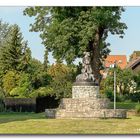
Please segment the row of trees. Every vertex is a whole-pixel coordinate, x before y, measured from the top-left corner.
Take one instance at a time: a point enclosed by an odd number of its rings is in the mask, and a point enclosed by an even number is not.
[[[5,96],[22,97],[32,97],[48,95],[54,95],[59,98],[71,96],[71,87],[74,80],[77,72],[79,69],[71,63],[77,58],[82,58],[84,50],[91,52],[92,68],[96,79],[99,79],[99,83],[101,80],[100,71],[103,67],[102,68],[102,63],[104,59],[108,55],[110,51],[107,46],[110,44],[106,42],[109,33],[115,35],[119,35],[120,38],[122,38],[124,34],[124,30],[128,28],[125,23],[121,22],[121,15],[124,10],[124,7],[29,7],[24,10],[24,15],[35,16],[35,22],[31,26],[31,31],[40,32],[40,36],[42,40],[42,42],[46,48],[44,58],[44,63],[41,62],[31,57],[31,52],[28,46],[27,41],[24,41],[22,34],[18,25],[10,25],[1,21],[0,22],[0,86],[1,91]],[[127,82],[132,78],[130,72],[123,73],[119,68],[117,73],[121,73],[117,80],[118,86],[122,95],[128,90],[129,85],[131,88],[131,83]],[[57,60],[55,65],[50,66],[48,62],[48,52],[52,52],[54,58]],[[110,84],[109,88],[112,88],[112,77],[108,77],[102,85]],[[68,65],[61,64],[64,60]],[[103,86],[105,90],[106,90],[106,86]],[[134,80],[138,79],[136,76]],[[124,80],[121,81],[123,76]]]
[[[58,98],[67,97],[71,96],[71,89],[72,83],[74,78],[73,77],[75,73],[76,68],[73,66],[67,66],[59,62],[58,62],[54,65],[50,66],[47,59],[47,54],[45,54],[45,59],[44,63],[42,63],[36,59],[32,58],[30,49],[29,49],[27,41],[24,41],[22,34],[18,25],[10,25],[1,21],[0,22],[0,26],[1,30],[0,35],[0,94],[6,97],[36,97],[40,96],[53,95],[57,97]]]

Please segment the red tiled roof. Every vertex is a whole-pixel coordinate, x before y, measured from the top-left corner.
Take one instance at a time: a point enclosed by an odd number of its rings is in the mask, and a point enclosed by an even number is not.
[[[116,64],[122,69],[124,69],[125,68],[127,64],[127,60],[126,55],[108,55],[104,62],[104,64],[106,68],[110,67],[110,65],[114,64],[115,60],[116,62]]]

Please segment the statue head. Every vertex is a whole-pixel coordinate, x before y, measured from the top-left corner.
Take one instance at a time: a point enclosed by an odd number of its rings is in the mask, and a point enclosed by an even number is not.
[[[90,56],[90,52],[84,52],[84,54],[83,52],[84,56]]]

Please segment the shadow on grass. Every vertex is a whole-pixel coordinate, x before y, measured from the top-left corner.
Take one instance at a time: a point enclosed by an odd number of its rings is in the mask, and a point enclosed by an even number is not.
[[[8,112],[4,113],[0,113],[0,124],[5,123],[7,123],[15,121],[23,121],[31,119],[46,119],[44,113],[30,113],[24,112],[26,113],[14,112]]]

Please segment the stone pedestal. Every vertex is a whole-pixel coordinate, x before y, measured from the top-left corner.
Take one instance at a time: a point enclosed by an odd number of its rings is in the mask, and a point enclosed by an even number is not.
[[[99,86],[91,85],[87,85],[84,84],[80,85],[74,85],[72,88],[72,98],[66,98],[62,99],[60,103],[59,108],[55,109],[47,109],[45,110],[46,114],[46,117],[51,118],[126,118],[126,110],[117,109],[115,110],[111,109],[107,109],[110,101],[109,100],[105,98],[101,98],[99,92]]]
[[[99,95],[99,86],[87,86],[81,85],[83,86],[78,85],[80,86],[73,86],[72,89],[72,97],[73,99],[78,98],[97,98]]]

